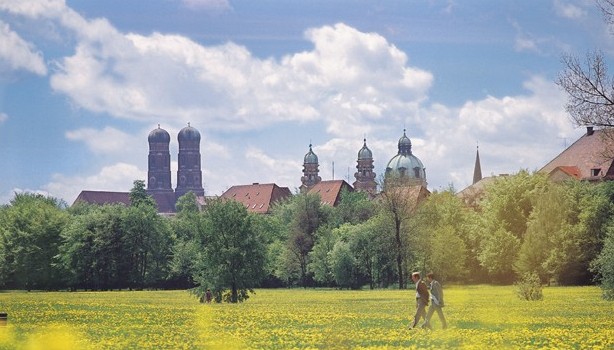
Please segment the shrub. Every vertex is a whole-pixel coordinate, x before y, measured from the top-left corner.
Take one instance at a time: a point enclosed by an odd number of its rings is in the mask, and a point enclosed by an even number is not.
[[[542,286],[540,278],[536,272],[532,272],[523,274],[522,278],[517,282],[516,281],[517,294],[521,299],[529,301],[541,300],[543,299]]]

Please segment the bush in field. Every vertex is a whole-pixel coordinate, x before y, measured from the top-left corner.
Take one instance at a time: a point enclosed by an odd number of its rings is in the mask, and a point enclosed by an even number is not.
[[[537,273],[534,272],[530,273],[525,273],[522,277],[516,284],[517,294],[521,299],[529,301],[542,300],[543,298],[542,288],[541,281]]]

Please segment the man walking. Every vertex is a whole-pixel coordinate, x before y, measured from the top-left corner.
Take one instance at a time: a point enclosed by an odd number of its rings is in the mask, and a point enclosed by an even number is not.
[[[421,317],[426,319],[426,307],[429,302],[429,292],[427,286],[421,278],[420,272],[413,272],[412,275],[412,279],[415,284],[416,288],[416,312],[414,318],[413,325],[410,327],[415,329]]]
[[[430,306],[423,325],[422,327],[432,329],[430,324],[430,320],[434,312],[437,311],[443,329],[447,329],[447,324],[442,309],[444,305],[443,292],[441,285],[435,278],[434,274],[432,272],[427,274],[427,280],[429,284],[430,293],[432,302]]]

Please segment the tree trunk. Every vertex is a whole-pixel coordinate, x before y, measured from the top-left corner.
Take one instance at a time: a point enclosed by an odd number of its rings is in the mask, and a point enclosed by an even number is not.
[[[401,230],[400,228],[401,224],[400,220],[396,220],[395,225],[395,231],[396,229],[395,235],[397,247],[397,264],[399,283],[399,289],[404,289],[405,285],[404,284],[403,261],[402,253]]]

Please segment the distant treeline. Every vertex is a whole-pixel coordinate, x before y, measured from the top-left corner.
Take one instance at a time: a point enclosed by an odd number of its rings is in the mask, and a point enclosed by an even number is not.
[[[344,288],[406,288],[411,271],[435,272],[443,282],[512,284],[522,274],[535,271],[544,283],[575,285],[601,283],[606,291],[611,291],[614,271],[614,182],[589,183],[581,182],[552,183],[543,175],[521,171],[516,175],[497,178],[480,193],[460,199],[452,188],[432,193],[416,206],[402,183],[383,183],[384,189],[374,200],[359,192],[343,192],[340,204],[335,208],[321,204],[318,194],[298,194],[274,206],[271,214],[250,214],[240,203],[215,199],[200,209],[192,192],[178,199],[176,217],[158,216],[154,200],[146,194],[143,181],[136,181],[131,193],[131,205],[75,205],[69,208],[59,200],[30,193],[17,194],[8,205],[0,207],[0,288],[34,290],[82,289],[93,290],[161,288],[212,288],[220,297],[223,290],[234,291],[231,297],[241,299],[241,294],[254,287],[325,286]]]

